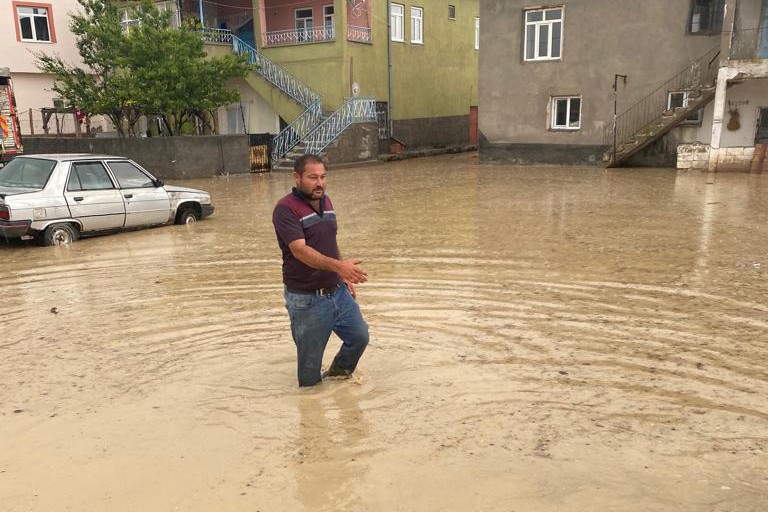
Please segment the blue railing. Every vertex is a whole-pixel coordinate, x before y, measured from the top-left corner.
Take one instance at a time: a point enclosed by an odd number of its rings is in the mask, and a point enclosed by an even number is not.
[[[320,98],[311,105],[288,126],[275,136],[272,154],[272,158],[273,162],[277,162],[284,157],[292,149],[296,146],[310,133],[318,126],[322,119],[322,111]]]

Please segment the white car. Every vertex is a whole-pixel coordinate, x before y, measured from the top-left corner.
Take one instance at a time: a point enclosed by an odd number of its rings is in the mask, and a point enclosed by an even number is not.
[[[166,185],[130,159],[121,157],[87,154],[43,154],[18,156],[0,170],[0,238],[34,238],[44,245],[59,245],[76,241],[79,236],[170,223],[185,224],[207,217],[214,211],[209,194],[202,190]]]

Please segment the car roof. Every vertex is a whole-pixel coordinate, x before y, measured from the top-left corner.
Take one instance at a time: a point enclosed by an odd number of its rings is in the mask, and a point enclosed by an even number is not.
[[[35,158],[59,161],[66,161],[88,159],[116,159],[127,160],[126,157],[110,155],[79,153],[63,153],[61,154],[34,154],[20,155],[16,158]]]

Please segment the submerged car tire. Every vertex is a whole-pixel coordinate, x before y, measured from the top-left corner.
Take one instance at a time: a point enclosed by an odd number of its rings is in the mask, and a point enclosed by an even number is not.
[[[59,223],[48,226],[43,233],[41,239],[42,245],[46,246],[63,245],[75,242],[79,236],[79,231],[77,227],[69,223]]]
[[[200,213],[196,207],[190,205],[182,206],[182,208],[178,212],[176,216],[175,223],[178,224],[188,224],[196,222],[201,219]]]

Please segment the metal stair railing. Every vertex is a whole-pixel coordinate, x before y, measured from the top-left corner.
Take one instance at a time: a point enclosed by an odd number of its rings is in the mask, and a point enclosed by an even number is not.
[[[246,55],[250,63],[256,65],[255,72],[303,106],[308,109],[315,101],[320,99],[319,95],[302,82],[238,37],[232,34],[230,30],[224,29],[213,29],[205,28],[200,30],[205,41],[213,43],[231,43],[235,53]]]
[[[616,118],[615,123],[611,123],[604,132],[603,144],[616,148],[630,140],[639,132],[650,125],[654,125],[660,122],[664,113],[668,108],[668,92],[673,91],[696,91],[708,86],[714,86],[719,66],[716,62],[720,52],[720,45],[711,49],[673,77],[658,87],[647,96],[636,103]]]
[[[305,153],[310,154],[319,154],[331,143],[339,137],[344,130],[354,123],[376,121],[376,106],[374,98],[363,98],[353,97],[347,99],[343,105],[316,127],[314,131],[305,138]]]
[[[276,87],[307,108],[315,102],[319,100],[320,96],[305,84],[239,38],[233,35],[232,38],[233,50],[237,53],[247,55],[249,62],[257,66],[256,72]]]
[[[309,134],[316,128],[322,119],[322,111],[321,100],[317,99],[300,115],[274,138],[272,156],[272,160],[276,163],[286,156],[287,153],[297,145]]]

